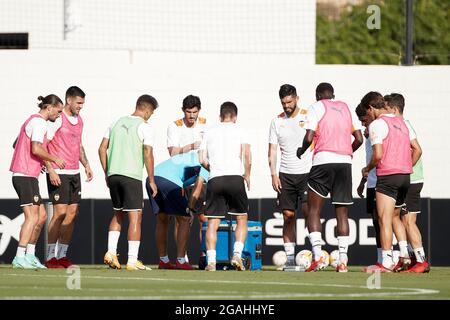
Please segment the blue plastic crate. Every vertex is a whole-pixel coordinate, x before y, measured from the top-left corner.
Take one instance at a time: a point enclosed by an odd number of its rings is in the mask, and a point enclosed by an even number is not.
[[[250,270],[261,270],[262,266],[262,224],[258,221],[248,221],[247,225],[248,227],[248,234],[244,246],[242,257],[250,259]],[[216,256],[217,265],[227,265],[230,259],[229,254],[232,251],[234,243],[234,231],[236,227],[236,221],[231,222],[233,230],[231,242],[231,247],[230,249],[229,234],[229,220],[223,219],[220,223],[217,233]],[[205,222],[202,227],[202,250],[206,252],[206,236],[207,222]]]

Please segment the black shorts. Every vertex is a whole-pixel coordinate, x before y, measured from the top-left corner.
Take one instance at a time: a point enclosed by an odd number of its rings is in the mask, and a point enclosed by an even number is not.
[[[121,175],[110,175],[108,179],[110,194],[113,205],[113,209],[119,211],[137,211],[142,210],[143,206],[143,194],[142,181],[132,178]]]
[[[169,180],[159,176],[155,176],[155,183],[157,187],[158,191],[157,195],[153,199],[151,190],[147,178],[146,183],[146,188],[149,198],[152,211],[154,214],[163,213],[170,215],[174,215],[189,216],[189,213],[186,212],[188,202],[184,194],[183,188],[182,188],[173,182]]]
[[[347,163],[330,163],[321,165],[313,166],[309,174],[308,183],[309,188],[320,196],[326,198],[330,192],[331,194],[332,204],[339,205],[349,205],[353,204],[352,191],[352,179],[351,164]]]
[[[375,188],[367,188],[366,197],[366,209],[367,213],[373,215],[376,209],[376,205]]]
[[[235,175],[237,176],[221,176],[210,179],[207,184],[206,206],[205,211],[205,217],[210,218],[224,218],[226,214],[239,215],[246,215],[249,209],[247,194],[245,188],[243,176]]]
[[[423,187],[423,183],[412,183],[414,184],[410,184],[405,200],[406,206],[401,209],[404,214],[409,213],[420,213],[421,211],[421,200],[420,193]]]
[[[15,190],[19,197],[20,206],[22,207],[32,205],[38,205],[42,204],[42,199],[40,195],[39,188],[39,184],[38,179],[33,177],[17,176],[13,176],[12,179],[13,186]]]
[[[277,197],[278,205],[280,210],[285,210],[296,211],[298,206],[299,200],[302,203],[307,201],[307,189],[308,173],[304,174],[289,174],[280,172],[279,175],[281,186],[281,193],[278,193]]]
[[[377,176],[376,191],[381,193],[391,198],[395,201],[395,207],[401,207],[405,204],[405,200],[410,184],[410,174],[392,174],[394,175]]]
[[[54,205],[59,204],[67,204],[69,205],[74,204],[78,204],[81,200],[81,182],[80,173],[72,175],[64,174],[59,174],[61,182],[61,186],[56,186],[52,185],[50,181],[49,174],[47,174],[47,185],[49,197]]]

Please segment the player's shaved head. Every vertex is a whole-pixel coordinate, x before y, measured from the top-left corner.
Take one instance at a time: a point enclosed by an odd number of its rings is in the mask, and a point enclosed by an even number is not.
[[[316,89],[316,100],[319,101],[323,99],[334,99],[334,90],[333,86],[329,83],[323,82],[318,85]]]
[[[157,108],[158,108],[158,104],[157,100],[153,97],[149,95],[143,95],[139,97],[136,103],[136,109],[139,110],[144,110],[150,108],[154,110]]]
[[[220,111],[220,115],[221,119],[224,119],[237,117],[238,111],[237,106],[232,102],[224,102],[221,106]]]

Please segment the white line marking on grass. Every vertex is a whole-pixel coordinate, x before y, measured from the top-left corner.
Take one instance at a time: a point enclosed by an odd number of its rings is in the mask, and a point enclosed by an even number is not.
[[[344,293],[340,294],[324,293],[274,293],[268,294],[265,292],[248,292],[251,294],[234,294],[230,296],[224,295],[211,295],[212,292],[207,291],[208,295],[182,296],[174,296],[170,295],[164,296],[142,296],[142,295],[134,297],[127,296],[95,297],[76,296],[70,297],[34,297],[34,299],[60,299],[64,298],[73,299],[84,299],[88,298],[101,299],[166,299],[243,299],[304,298],[324,297],[335,298],[380,297],[391,296],[404,296],[434,294],[440,293],[440,290],[415,288],[383,287],[384,290],[400,290],[400,292],[379,292],[357,293]],[[245,282],[241,281],[225,280],[210,280],[202,279],[201,283],[226,284],[268,285],[279,286],[304,286],[327,287],[357,288],[362,289],[367,289],[367,286],[334,284],[322,284],[298,282],[266,282],[262,281],[258,282],[252,281]],[[83,278],[93,279],[116,280],[125,280],[150,281],[193,282],[198,283],[200,280],[186,279],[152,278],[134,277],[88,276],[83,276]],[[39,275],[10,273],[5,276],[36,277],[59,278],[66,278],[66,275]],[[21,297],[0,297],[1,299],[23,298]],[[128,289],[112,289],[117,292],[124,291]],[[218,291],[221,293],[230,294],[230,291]],[[147,291],[144,289],[135,289],[139,291]],[[110,287],[104,291],[111,290]],[[87,289],[81,288],[82,291]]]

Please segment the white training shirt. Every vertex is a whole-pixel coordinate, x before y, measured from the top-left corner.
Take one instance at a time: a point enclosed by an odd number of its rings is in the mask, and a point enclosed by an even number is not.
[[[307,119],[307,109],[300,109],[297,115],[291,119],[287,117],[284,112],[272,120],[269,132],[269,143],[279,145],[281,153],[280,167],[278,171],[288,174],[304,174],[310,172],[312,161],[312,153],[309,147],[302,156],[300,160],[297,156],[297,149],[302,146],[303,140],[307,130],[304,127]]]
[[[367,188],[375,188],[376,186],[377,179],[376,172],[376,168],[373,168],[369,173],[367,180]],[[368,165],[371,160],[373,153],[372,145],[371,144],[370,139],[365,139],[366,162]]]
[[[343,155],[332,152],[323,151],[313,155],[312,166],[320,165],[330,163],[352,163],[352,157],[349,155]],[[325,107],[321,101],[318,101],[312,105],[308,109],[307,118],[307,122],[305,128],[310,130],[317,131],[318,125],[325,113]],[[354,131],[361,130],[361,124],[354,110],[349,109],[352,119],[352,125]]]
[[[47,137],[49,141],[53,139],[57,131],[61,128],[62,124],[62,120],[61,116],[57,118],[55,122],[48,121],[48,126]],[[74,175],[79,173],[81,171],[78,169],[60,169],[56,168],[55,171],[58,174]],[[77,125],[78,123],[78,116],[76,116],[68,115],[63,109],[63,111],[71,124],[73,125]]]
[[[379,118],[375,120],[369,125],[369,136],[371,143],[372,146],[376,144],[382,144],[384,139],[387,137],[389,130],[387,123],[383,120]],[[408,121],[404,121],[408,129],[410,141],[415,139],[417,138],[415,133]],[[392,114],[384,114],[384,116],[392,117],[396,116]]]
[[[199,150],[207,150],[208,159],[210,166],[210,179],[220,176],[238,175],[242,175],[244,172],[241,156],[241,144],[249,144],[249,139],[247,135],[237,124],[230,122],[223,122],[211,127],[206,131]]]
[[[31,139],[31,141],[43,143],[45,135],[47,132],[48,125],[47,121],[40,116],[32,119],[29,122],[25,128],[25,132],[27,136]],[[27,176],[27,175],[19,173],[13,173],[13,176]]]
[[[205,131],[207,127],[206,124],[206,119],[198,117],[196,122],[193,127],[187,127],[182,118],[169,124],[167,131],[167,147],[180,147],[180,148],[198,141],[201,142]],[[196,150],[191,150],[190,152],[194,151],[199,152]]]
[[[153,129],[147,122],[144,122],[138,126],[138,135],[141,140],[143,143],[145,145],[153,147],[154,146],[155,136]],[[119,118],[111,124],[105,132],[103,137],[106,139],[109,139],[110,135],[112,129],[116,123],[120,118]],[[138,118],[137,116],[133,116],[131,115],[127,117]]]

